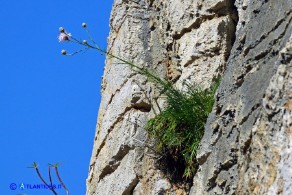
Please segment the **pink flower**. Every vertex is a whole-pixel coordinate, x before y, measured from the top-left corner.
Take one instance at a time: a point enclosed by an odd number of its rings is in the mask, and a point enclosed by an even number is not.
[[[58,37],[59,42],[69,41],[69,40],[71,36],[71,34],[70,33],[62,32],[61,32]]]

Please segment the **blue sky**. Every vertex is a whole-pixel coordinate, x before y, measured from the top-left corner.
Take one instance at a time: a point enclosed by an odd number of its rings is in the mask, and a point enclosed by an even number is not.
[[[93,143],[96,122],[100,100],[100,85],[104,64],[104,57],[95,51],[88,51],[87,53],[69,57],[60,55],[60,50],[65,49],[73,52],[80,47],[66,43],[60,44],[57,39],[59,26],[62,26],[75,37],[86,38],[84,31],[81,27],[81,22],[86,22],[95,40],[102,48],[106,48],[106,40],[109,33],[109,17],[113,0],[102,1],[98,0],[87,0],[83,1],[77,0],[66,1],[62,0],[57,1],[51,0],[38,1],[34,0],[25,1],[5,0],[0,0],[0,34],[1,40],[0,53],[0,147],[2,151],[0,165],[0,195],[14,195],[24,193],[28,195],[47,195],[52,193],[46,190],[28,189],[20,190],[19,185],[23,183],[33,185],[42,183],[37,176],[35,170],[26,168],[34,161],[38,162],[41,173],[48,180],[47,163],[62,162],[59,168],[61,177],[69,189],[72,195],[81,195],[86,193],[86,181]],[[16,190],[9,189],[12,182],[18,185]],[[64,190],[56,190],[61,194],[65,194]],[[54,177],[55,183],[59,183]]]

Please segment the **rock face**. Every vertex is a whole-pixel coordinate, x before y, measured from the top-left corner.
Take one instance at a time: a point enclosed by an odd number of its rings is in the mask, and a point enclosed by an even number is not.
[[[185,81],[199,84],[207,88],[212,80],[222,75],[222,79],[216,97],[216,102],[207,122],[197,159],[200,165],[191,185],[174,182],[158,168],[155,153],[152,152],[144,127],[148,119],[159,113],[159,107],[163,107],[164,99],[160,97],[154,85],[145,77],[138,74],[126,65],[113,58],[107,58],[102,85],[102,95],[87,184],[87,195],[108,194],[132,194],[136,195],[155,194],[292,194],[292,71],[291,60],[292,56],[291,17],[292,2],[288,0],[243,0],[234,2],[233,0],[189,0],[185,1],[175,0],[162,1],[154,0],[115,0],[112,11],[110,22],[111,31],[108,40],[108,51],[138,65],[154,69],[160,76],[173,82],[180,89]]]
[[[291,184],[292,168],[290,163],[292,155],[291,146],[291,109],[288,105],[291,100],[292,84],[291,73],[291,26],[291,1],[246,1],[235,4],[238,9],[239,17],[236,34],[236,40],[233,46],[222,81],[218,91],[216,104],[213,112],[209,117],[198,158],[201,165],[200,170],[194,179],[194,184],[192,188],[192,194],[206,193],[213,194],[292,194]]]

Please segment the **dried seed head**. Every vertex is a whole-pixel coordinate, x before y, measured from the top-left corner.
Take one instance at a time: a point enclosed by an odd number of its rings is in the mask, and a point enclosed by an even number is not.
[[[64,33],[65,31],[63,27],[60,27],[59,30],[59,32]]]
[[[62,55],[66,55],[67,54],[66,50],[62,50],[61,53]]]

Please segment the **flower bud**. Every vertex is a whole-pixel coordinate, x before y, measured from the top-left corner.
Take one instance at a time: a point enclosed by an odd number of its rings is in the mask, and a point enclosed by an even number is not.
[[[62,55],[66,55],[67,54],[66,50],[62,50],[61,53]]]
[[[87,27],[87,24],[86,23],[82,23],[82,27],[85,28]]]
[[[83,44],[87,45],[87,43],[88,45],[87,40],[83,40]]]
[[[64,33],[65,31],[63,27],[60,27],[59,30],[59,32]]]

